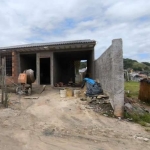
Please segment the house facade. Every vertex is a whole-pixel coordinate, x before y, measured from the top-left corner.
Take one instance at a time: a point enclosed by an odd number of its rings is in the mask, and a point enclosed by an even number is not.
[[[55,83],[62,82],[66,84],[70,81],[75,82],[77,78],[77,73],[79,73],[79,70],[77,72],[77,68],[79,69],[79,63],[82,59],[87,61],[87,71],[88,77],[99,80],[102,86],[104,92],[109,95],[110,102],[114,110],[114,116],[123,116],[124,110],[124,81],[123,58],[123,50],[122,39],[114,39],[111,44],[97,60],[94,60],[94,48],[97,42],[93,40],[87,40],[69,41],[48,43],[19,45],[19,46],[4,47],[0,48],[0,57],[5,58],[6,62],[6,68],[7,80],[12,82],[17,83],[18,79],[18,75],[27,69],[31,69],[35,71],[34,72],[36,80],[36,84],[48,84],[53,86]],[[0,59],[0,63],[2,63],[2,59]]]
[[[35,72],[34,73],[36,80],[36,84],[46,84],[53,85],[58,82],[68,83],[71,79],[74,83],[75,81],[75,65],[74,65],[76,61],[85,60],[87,60],[87,70],[91,78],[95,77],[94,76],[94,46],[96,45],[96,41],[92,40],[79,40],[77,41],[70,41],[56,42],[46,43],[30,44],[22,45],[7,47],[1,47],[0,50],[0,57],[2,58],[6,57],[6,68],[7,82],[11,81],[17,83],[19,73],[21,73],[25,70],[27,69],[31,69]]]

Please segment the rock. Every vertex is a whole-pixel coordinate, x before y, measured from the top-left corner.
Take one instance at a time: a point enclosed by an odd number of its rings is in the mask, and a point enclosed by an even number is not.
[[[87,101],[87,99],[86,98],[82,98],[79,100],[83,101]]]
[[[146,142],[148,142],[150,140],[147,138],[142,139]]]
[[[118,120],[121,120],[123,118],[119,117],[118,116]]]
[[[107,117],[109,116],[106,114],[102,114]]]
[[[104,98],[108,98],[108,96],[106,95],[98,95],[97,98],[99,99]]]
[[[135,103],[132,104],[132,105],[129,103],[125,103],[124,108],[127,113],[131,115],[133,114],[142,115],[146,113],[146,111],[139,105]]]
[[[124,107],[125,107],[126,110],[128,110],[132,111],[132,107],[133,108],[131,104],[129,103],[125,103]]]
[[[142,140],[146,142],[150,141],[149,140],[148,138],[143,138],[145,137],[135,135],[134,138],[135,139]]]
[[[110,103],[110,102],[109,98],[108,100],[104,100],[103,103],[106,104]]]
[[[86,106],[85,108],[88,109],[93,109],[93,107]]]

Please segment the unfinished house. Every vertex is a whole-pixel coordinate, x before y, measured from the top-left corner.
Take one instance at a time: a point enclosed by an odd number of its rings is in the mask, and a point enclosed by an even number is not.
[[[114,109],[114,114],[117,116],[122,116],[123,112],[124,100],[124,79],[123,62],[122,39],[116,39],[112,41],[112,45],[96,60],[94,60],[94,48],[97,42],[93,40],[87,40],[69,41],[48,43],[36,44],[30,44],[22,45],[7,47],[0,48],[0,52],[1,58],[4,57],[6,58],[6,66],[7,82],[12,81],[17,82],[18,77],[19,73],[23,73],[22,72],[27,69],[31,69],[35,71],[34,72],[36,79],[36,84],[48,84],[53,86],[55,83],[62,82],[66,84],[70,81],[77,83],[81,81],[78,77],[78,72],[81,59],[82,60],[87,60],[87,72],[90,78],[99,79],[100,82],[105,93],[109,95],[111,102],[111,104]]]
[[[94,40],[80,40],[78,41],[70,41],[50,43],[34,44],[30,44],[14,46],[8,47],[0,48],[1,56],[6,58],[6,68],[7,82],[9,82],[9,79],[14,82],[17,82],[18,77],[19,73],[23,73],[22,72],[27,69],[31,69],[34,70],[34,74],[36,79],[36,84],[45,84],[54,85],[55,83],[62,82],[66,84],[70,81],[74,83],[76,82],[80,82],[80,79],[77,78],[78,76],[76,69],[80,70],[79,69],[80,61],[83,60],[87,60],[87,71],[92,79],[94,76],[94,47],[96,43]]]

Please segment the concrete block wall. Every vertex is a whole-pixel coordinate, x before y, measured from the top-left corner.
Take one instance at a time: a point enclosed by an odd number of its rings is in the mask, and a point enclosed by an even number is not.
[[[112,41],[112,45],[94,62],[95,64],[94,71],[95,69],[95,78],[99,80],[105,93],[107,93],[109,96],[111,100],[111,104],[114,110],[114,115],[120,117],[118,116],[123,116],[124,98],[124,79],[123,62],[123,58],[122,43],[122,39],[115,39]]]

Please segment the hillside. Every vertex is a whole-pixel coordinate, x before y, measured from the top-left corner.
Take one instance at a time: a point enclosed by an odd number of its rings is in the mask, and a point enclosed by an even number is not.
[[[124,69],[132,68],[134,71],[150,71],[150,63],[148,62],[141,62],[141,63],[135,60],[134,60],[127,58],[125,59],[124,60]]]

